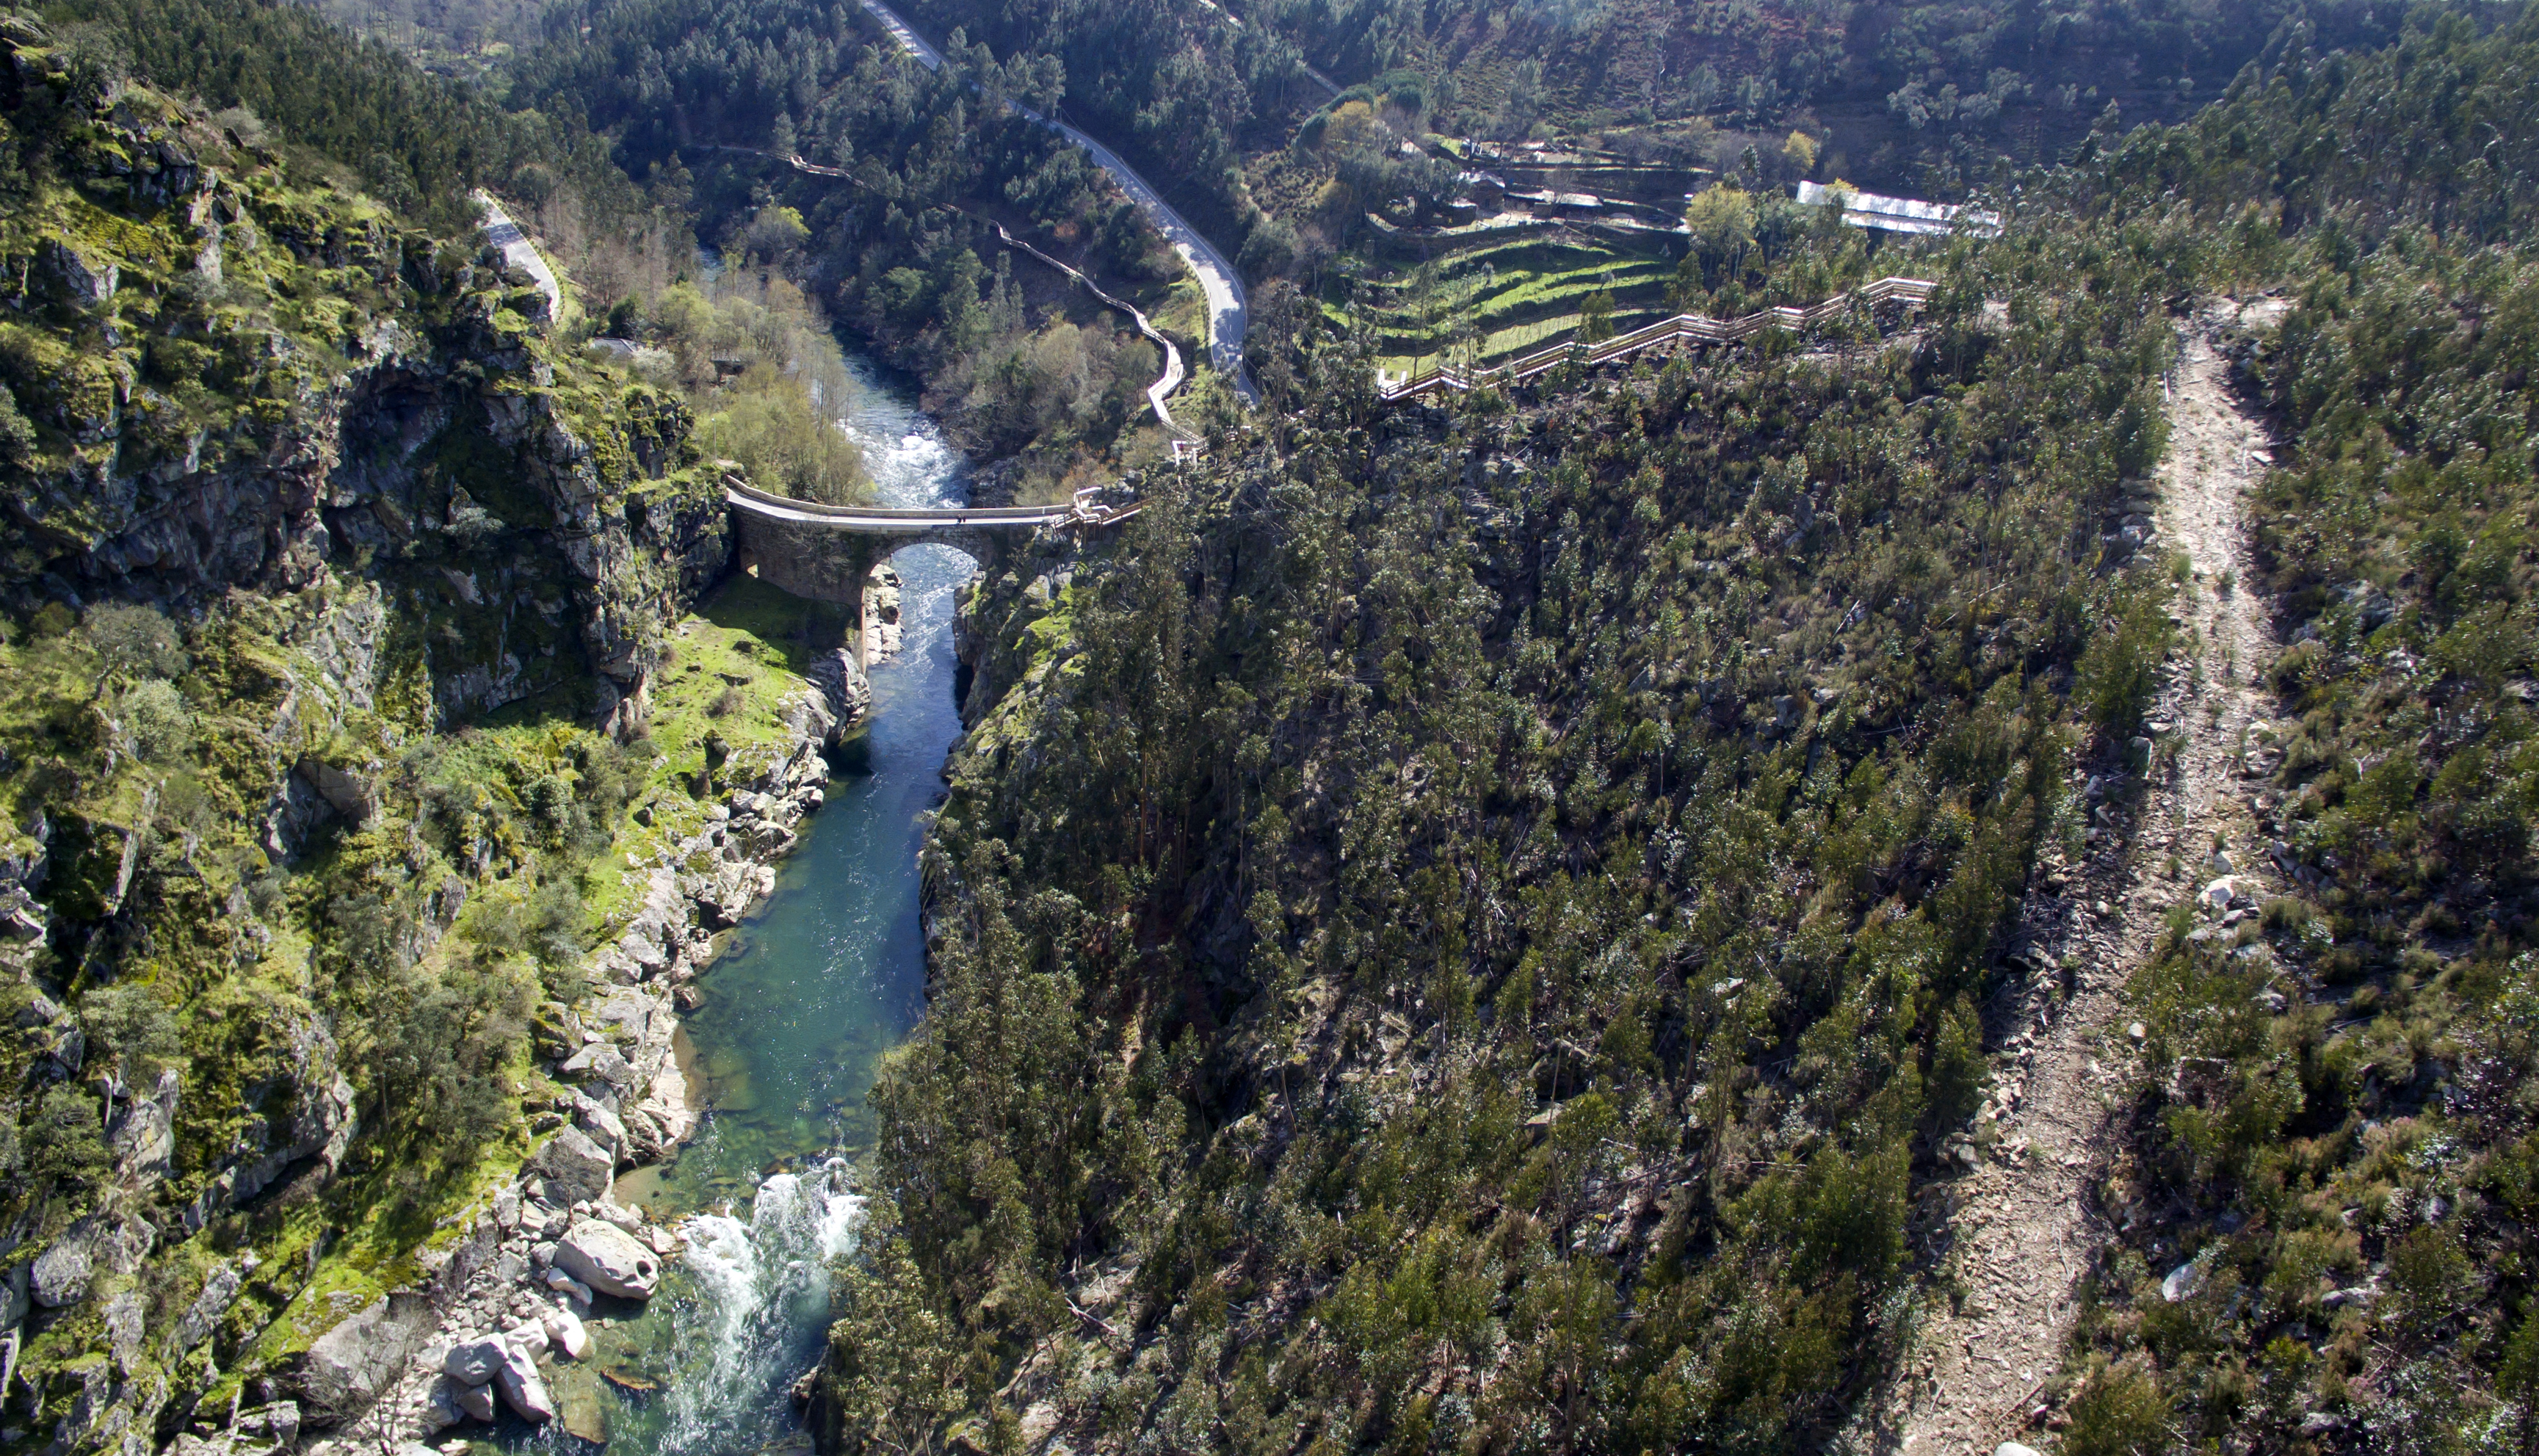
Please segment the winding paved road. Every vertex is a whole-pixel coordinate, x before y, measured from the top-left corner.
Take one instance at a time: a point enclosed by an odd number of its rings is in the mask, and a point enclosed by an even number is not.
[[[515,222],[489,192],[479,188],[473,195],[480,212],[480,222],[489,242],[511,265],[527,274],[547,301],[550,320],[562,320],[562,300],[559,282],[544,258]]]
[[[1248,320],[1247,295],[1236,268],[1114,151],[1073,125],[1010,102],[1016,112],[1064,136],[1088,152],[1147,217],[1198,278],[1207,302],[1209,362],[1232,380],[1237,393],[1248,406],[1258,404],[1258,392],[1241,359]],[[861,0],[862,5],[906,52],[931,71],[941,69],[942,54],[880,0]]]
[[[1185,364],[1177,345],[1132,305],[1107,292],[1080,270],[1014,236],[1002,224],[950,203],[937,202],[932,204],[993,228],[999,241],[1078,282],[1105,305],[1129,315],[1139,333],[1154,343],[1163,353],[1163,373],[1144,391],[1158,423],[1174,438],[1176,455],[1202,443],[1202,437],[1172,419],[1166,400],[1186,380]],[[855,183],[855,174],[843,169],[810,163],[798,154],[782,154],[761,149],[724,145],[717,149],[783,161],[800,173]]]

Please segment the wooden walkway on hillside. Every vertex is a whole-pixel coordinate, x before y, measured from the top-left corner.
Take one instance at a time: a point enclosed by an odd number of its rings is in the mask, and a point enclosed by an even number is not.
[[[1062,273],[1082,286],[1104,305],[1129,316],[1137,332],[1163,351],[1162,373],[1143,391],[1156,419],[1169,438],[1176,459],[1203,452],[1205,443],[1199,434],[1173,419],[1165,400],[1183,384],[1188,374],[1180,349],[1139,309],[1102,288],[1089,275],[1012,234],[1002,223],[957,204],[927,199],[926,204],[954,213],[993,230],[1000,243]],[[798,173],[863,186],[863,180],[842,168],[811,163],[796,153],[779,153],[761,149],[724,145],[718,150],[754,155],[786,163]]]

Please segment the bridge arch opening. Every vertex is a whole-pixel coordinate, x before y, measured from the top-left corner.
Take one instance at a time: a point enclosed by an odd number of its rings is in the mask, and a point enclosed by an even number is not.
[[[934,646],[929,640],[909,641],[911,627],[922,633],[939,629],[948,635],[943,646],[948,651],[950,624],[960,591],[989,568],[986,553],[970,543],[933,540],[885,541],[875,552],[858,596],[860,658],[867,668],[899,658],[904,652],[928,650]]]

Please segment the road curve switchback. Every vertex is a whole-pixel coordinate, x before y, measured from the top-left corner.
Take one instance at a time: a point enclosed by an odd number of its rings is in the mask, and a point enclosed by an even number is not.
[[[1248,321],[1248,299],[1238,272],[1226,258],[1161,197],[1159,193],[1117,153],[1077,127],[1009,101],[1016,113],[1060,133],[1086,151],[1117,182],[1186,263],[1200,283],[1207,304],[1209,363],[1232,381],[1237,393],[1247,405],[1258,405],[1258,392],[1243,363],[1243,347]],[[932,71],[941,69],[943,55],[880,0],[859,1],[905,52]]]

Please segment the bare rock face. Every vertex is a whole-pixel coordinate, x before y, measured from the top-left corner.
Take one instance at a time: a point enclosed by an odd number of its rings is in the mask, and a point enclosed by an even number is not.
[[[120,1109],[108,1130],[107,1141],[115,1159],[117,1178],[128,1187],[140,1189],[158,1184],[167,1175],[174,1149],[173,1124],[179,1089],[179,1077],[172,1069],[162,1074],[153,1096],[133,1098]]]
[[[302,1357],[297,1383],[313,1424],[339,1420],[366,1407],[399,1375],[430,1333],[438,1317],[429,1301],[416,1293],[401,1293],[377,1300],[316,1340]]]
[[[661,1270],[659,1257],[621,1228],[595,1218],[579,1219],[557,1247],[555,1265],[596,1291],[628,1298],[649,1298],[656,1288]]]
[[[71,1224],[61,1237],[34,1261],[31,1279],[34,1303],[45,1308],[61,1308],[85,1299],[98,1273],[126,1274],[137,1268],[156,1240],[149,1224],[102,1210],[82,1216]]]
[[[255,1197],[300,1163],[312,1162],[328,1177],[339,1164],[358,1128],[353,1087],[341,1068],[338,1044],[313,1011],[295,998],[277,997],[253,1007],[253,1017],[240,1016],[239,1045],[224,1049],[240,1065],[259,1069],[261,1075],[247,1089],[248,1104],[260,1117],[245,1130],[244,1146],[182,1213],[188,1230],[199,1230],[221,1212]]]
[[[304,755],[297,763],[294,773],[319,795],[332,811],[357,826],[365,822],[377,811],[378,800],[376,778],[380,766],[351,767],[328,763],[312,755]]]
[[[834,721],[830,733],[832,744],[862,720],[870,707],[870,685],[852,649],[841,648],[816,658],[805,671],[808,679],[819,688]]]
[[[286,1448],[296,1442],[302,1430],[303,1417],[298,1404],[288,1401],[279,1401],[267,1405],[239,1412],[231,1425],[232,1432],[257,1444]]]
[[[616,1158],[575,1126],[561,1128],[531,1160],[533,1169],[546,1180],[552,1202],[560,1204],[596,1201],[605,1195],[614,1174]]]

